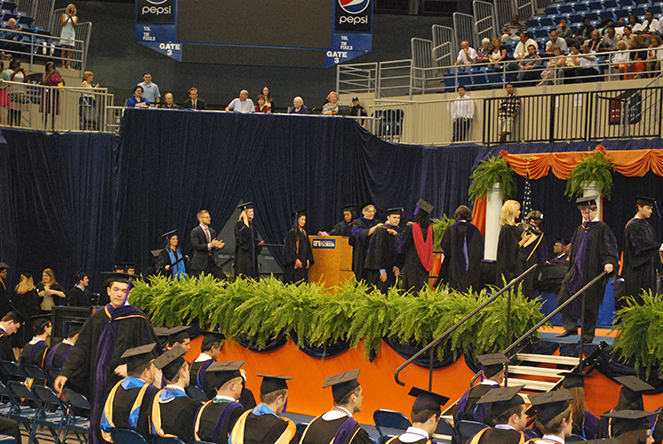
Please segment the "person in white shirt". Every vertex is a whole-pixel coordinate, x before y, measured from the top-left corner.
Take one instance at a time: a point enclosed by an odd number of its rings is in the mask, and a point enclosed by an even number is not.
[[[579,63],[581,80],[583,82],[591,82],[598,81],[599,70],[596,53],[595,51],[590,50],[590,46],[587,42],[583,46],[583,53],[580,57],[580,65]]]
[[[471,122],[474,116],[474,102],[466,94],[466,88],[462,85],[458,87],[458,95],[456,100],[451,103],[451,112],[453,124],[453,136],[452,143],[455,142],[465,141],[470,128]]]
[[[558,33],[554,29],[550,33],[550,39],[546,42],[545,51],[545,55],[552,56],[554,47],[559,47],[560,51],[564,54],[567,50],[567,45],[566,40],[558,38]]]
[[[142,97],[148,100],[151,106],[155,106],[156,104],[160,102],[160,97],[161,97],[158,85],[152,82],[152,76],[149,72],[145,72],[143,76],[144,81],[138,84],[138,86],[141,86],[143,90]]]
[[[239,95],[239,98],[233,99],[229,105],[224,109],[227,111],[231,111],[241,113],[251,113],[255,112],[255,106],[251,99],[248,98],[249,94],[247,90],[242,90]]]
[[[642,23],[640,31],[649,34],[653,32],[659,32],[659,28],[660,24],[658,19],[654,18],[652,11],[646,12],[645,21]]]
[[[459,53],[456,63],[456,65],[467,65],[475,63],[477,58],[477,53],[475,49],[470,46],[468,41],[462,41],[461,44],[461,50]]]
[[[519,61],[528,55],[528,48],[531,44],[535,47],[537,54],[539,49],[537,42],[530,38],[527,32],[520,33],[520,41],[517,45],[513,54],[513,58],[517,61],[512,62],[507,65],[508,70],[513,71],[519,71]]]

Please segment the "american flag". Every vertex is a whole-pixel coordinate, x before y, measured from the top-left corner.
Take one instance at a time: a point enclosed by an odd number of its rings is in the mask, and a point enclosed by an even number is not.
[[[527,171],[525,184],[523,201],[522,210],[522,218],[524,219],[529,213],[532,209],[532,204],[531,191],[529,173],[529,168]]]

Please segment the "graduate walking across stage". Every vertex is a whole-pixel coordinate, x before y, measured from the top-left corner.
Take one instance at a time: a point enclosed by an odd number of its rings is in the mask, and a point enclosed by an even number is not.
[[[363,216],[354,222],[352,230],[352,236],[354,239],[352,268],[357,282],[366,281],[365,263],[368,247],[371,239],[378,225],[378,221],[375,219],[376,211],[375,203],[370,202],[362,204],[362,212]]]
[[[366,253],[365,270],[367,284],[375,286],[380,291],[386,295],[389,289],[395,285],[396,281],[400,274],[400,270],[397,265],[399,250],[398,235],[401,231],[399,224],[403,210],[402,206],[397,208],[391,208],[387,210],[387,223],[376,225],[376,229],[371,239]]]
[[[235,254],[235,265],[234,270],[236,278],[241,276],[255,279],[259,279],[259,271],[258,256],[265,242],[259,240],[253,221],[254,217],[254,208],[252,202],[247,202],[237,207],[242,210],[234,229],[236,239]]]
[[[293,215],[294,223],[293,228],[287,232],[284,242],[283,266],[284,268],[284,283],[294,283],[302,281],[307,282],[308,276],[308,269],[314,262],[310,241],[304,229],[306,222],[306,213],[304,209],[296,211]]]
[[[433,263],[433,229],[430,220],[430,215],[434,207],[421,198],[417,204],[414,214],[416,222],[410,222],[398,237],[399,245],[399,254],[396,267],[402,270],[401,276],[403,277],[404,288],[418,294],[428,282]]]

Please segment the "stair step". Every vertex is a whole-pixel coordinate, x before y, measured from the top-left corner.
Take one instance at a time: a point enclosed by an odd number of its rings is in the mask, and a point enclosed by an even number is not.
[[[553,382],[547,382],[530,380],[513,378],[509,378],[508,383],[510,387],[515,386],[519,386],[524,385],[524,390],[538,391],[545,392],[549,391],[557,384]]]
[[[515,358],[520,361],[524,361],[545,363],[565,365],[576,366],[579,364],[579,359],[576,357],[569,357],[546,355],[532,354],[518,353]]]
[[[541,376],[561,379],[563,377],[558,374],[567,370],[561,369],[556,369],[540,367],[526,366],[509,366],[508,369],[509,374],[529,375],[536,376]]]

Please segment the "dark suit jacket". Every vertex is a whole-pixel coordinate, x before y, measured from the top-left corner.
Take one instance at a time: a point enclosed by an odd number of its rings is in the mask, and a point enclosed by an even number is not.
[[[206,102],[202,99],[198,98],[197,101],[197,108],[195,109],[203,110],[207,109],[206,108]],[[184,102],[184,109],[193,109],[193,104],[191,99],[189,99]]]
[[[208,243],[206,235],[200,225],[199,225],[191,231],[191,243],[194,249],[193,256],[189,263],[189,269],[200,271],[206,268],[208,261],[208,250],[207,245]],[[210,241],[216,238],[216,231],[208,226]]]

